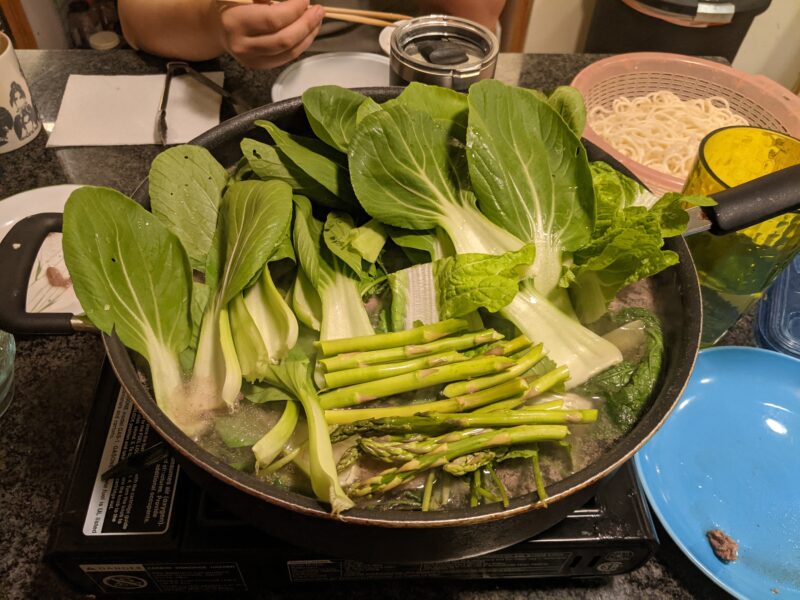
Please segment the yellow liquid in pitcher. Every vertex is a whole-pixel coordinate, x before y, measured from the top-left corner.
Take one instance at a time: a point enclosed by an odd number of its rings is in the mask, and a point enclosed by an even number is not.
[[[708,346],[718,341],[743,313],[749,310],[800,248],[800,214],[790,213],[732,234],[721,236],[704,233],[687,238],[699,275],[703,299],[704,319],[702,343]],[[685,187],[685,193],[710,194],[800,163],[800,141],[777,133],[751,127],[733,127],[720,130],[707,138],[701,147],[699,159]]]

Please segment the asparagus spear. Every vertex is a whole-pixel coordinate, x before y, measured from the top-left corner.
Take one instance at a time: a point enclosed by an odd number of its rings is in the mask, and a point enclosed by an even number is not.
[[[569,372],[567,366],[559,366],[538,378],[533,377],[525,378],[529,385],[529,390],[525,393],[526,400],[539,395],[542,393],[551,389],[560,383],[566,382],[569,378]]]
[[[575,424],[596,422],[598,412],[595,408],[586,410],[551,410],[501,411],[485,413],[432,413],[407,417],[391,417],[375,420],[363,424],[372,431],[379,431],[395,433],[421,433],[429,435],[438,435],[459,429],[474,428],[510,427],[520,425],[547,424]]]
[[[524,405],[532,398],[550,389],[556,385],[565,381],[569,378],[568,368],[564,367],[559,367],[538,378],[529,377],[524,380],[530,383],[529,389],[524,393],[516,397],[484,406],[474,411],[480,413],[489,412],[493,412],[501,410],[512,410]],[[546,410],[563,407],[563,401],[558,400],[529,406],[530,409]]]
[[[457,457],[495,447],[529,443],[539,441],[553,441],[565,438],[568,434],[567,426],[560,425],[534,425],[514,427],[498,431],[493,430],[447,445],[445,449],[419,456],[397,468],[388,469],[377,475],[351,487],[349,491],[354,496],[362,496],[389,491],[421,473],[446,464]]]
[[[501,496],[502,503],[504,508],[508,508],[509,504],[509,498],[508,493],[504,485],[499,477],[496,472],[494,466],[490,463],[487,467],[492,478]]]
[[[435,478],[435,471],[431,470],[428,474],[423,492],[423,496],[421,510],[424,512],[429,511],[432,492],[433,485]]]
[[[335,388],[347,386],[415,371],[425,368],[466,361],[469,357],[457,352],[451,351],[412,359],[406,361],[375,365],[326,373],[323,377],[327,388]]]
[[[474,410],[473,413],[480,413],[495,412],[503,410],[512,410],[524,405],[528,400],[525,393],[513,398],[488,405]],[[559,409],[563,407],[563,400],[552,400],[554,401],[543,402],[525,407],[522,409],[527,408],[538,410],[548,410]]]
[[[394,417],[411,416],[422,413],[451,412],[458,412],[468,410],[502,400],[511,396],[518,395],[524,399],[528,388],[526,382],[520,377],[495,387],[473,394],[456,398],[407,405],[364,409],[326,410],[325,416],[328,423],[338,425],[348,424],[362,421]]]
[[[538,344],[532,348],[512,367],[502,373],[465,381],[460,381],[447,385],[443,391],[444,395],[448,397],[455,397],[474,393],[487,388],[492,387],[516,377],[522,376],[545,356],[542,345]]]
[[[483,355],[499,355],[508,356],[525,349],[531,345],[531,341],[524,335],[521,335],[511,340],[502,341],[491,344],[483,353]]]
[[[516,362],[509,358],[489,356],[477,358],[463,362],[434,367],[382,379],[349,386],[320,394],[321,406],[325,409],[348,407],[384,397],[421,389],[463,379],[499,372],[511,368]]]
[[[547,495],[540,467],[538,447],[538,444],[537,444],[532,457],[532,463],[535,483],[540,502],[545,506],[547,506]]]
[[[454,459],[443,466],[443,470],[455,476],[459,477],[478,470],[492,463],[497,456],[495,452],[491,450],[482,450],[477,452],[459,457]]]
[[[326,372],[332,372],[347,369],[359,368],[369,365],[388,363],[442,352],[463,350],[487,343],[503,339],[503,335],[491,329],[465,334],[461,336],[446,338],[423,344],[413,344],[392,348],[362,352],[350,352],[327,358],[323,358],[318,361]]]
[[[413,459],[417,455],[421,455],[440,450],[444,445],[453,443],[485,432],[485,429],[479,428],[451,432],[434,437],[408,436],[384,436],[380,438],[369,437],[359,438],[359,447],[374,458],[388,463],[406,462]]]
[[[332,340],[319,341],[314,343],[315,347],[321,350],[322,354],[327,357],[344,353],[370,351],[388,349],[415,344],[423,344],[434,341],[460,331],[467,329],[468,325],[467,321],[460,319],[447,320],[402,331]]]

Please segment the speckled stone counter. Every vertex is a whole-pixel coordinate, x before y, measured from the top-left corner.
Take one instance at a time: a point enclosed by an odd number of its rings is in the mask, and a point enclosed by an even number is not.
[[[16,366],[17,388],[13,404],[0,423],[0,599],[73,599],[90,597],[74,592],[41,562],[49,524],[56,508],[90,404],[103,357],[102,345],[94,335],[19,339]],[[124,50],[101,53],[93,51],[20,51],[19,57],[45,128],[34,142],[12,153],[0,156],[0,198],[37,187],[65,183],[108,185],[130,193],[146,175],[149,163],[159,150],[156,146],[45,149],[47,132],[51,130],[69,74],[150,74],[163,72],[164,61]],[[381,598],[446,598],[496,600],[555,598],[723,598],[727,597],[684,557],[662,530],[660,534],[662,545],[656,557],[635,572],[622,576],[579,581],[561,580],[535,580],[492,582],[363,583],[320,587],[308,586],[268,596],[272,598],[314,598],[323,595],[331,599]],[[496,76],[505,82],[545,89],[568,83],[580,69],[601,57],[589,55],[502,55]],[[253,106],[270,102],[269,89],[278,72],[253,72],[244,70],[228,59],[200,65],[200,70],[224,69],[226,88],[238,90]],[[744,318],[724,342],[752,346],[750,319]]]

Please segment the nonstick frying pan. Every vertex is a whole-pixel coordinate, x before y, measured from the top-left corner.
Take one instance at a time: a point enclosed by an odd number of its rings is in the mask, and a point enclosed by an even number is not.
[[[700,288],[688,248],[682,237],[668,239],[665,246],[679,255],[680,263],[647,280],[643,287],[663,325],[665,350],[662,373],[647,407],[637,424],[610,449],[588,467],[548,487],[547,507],[539,503],[535,493],[512,499],[507,509],[492,505],[466,509],[430,512],[382,511],[355,509],[335,518],[326,508],[313,498],[274,487],[221,461],[188,438],[161,412],[148,389],[146,372],[116,336],[102,335],[109,361],[124,389],[153,428],[171,445],[187,474],[228,509],[271,534],[323,554],[374,562],[414,563],[460,559],[487,553],[522,541],[550,527],[587,502],[607,476],[629,459],[664,422],[686,386],[698,351],[702,322]],[[19,334],[67,334],[86,325],[71,314],[25,313],[25,296],[30,269],[46,233],[60,230],[61,214],[42,214],[20,221],[0,244],[0,323],[0,328]],[[310,132],[299,98],[260,107],[229,120],[195,139],[193,143],[206,147],[224,166],[233,168],[241,156],[239,145],[245,136],[267,141],[265,132],[252,124],[257,119],[271,120],[287,131],[301,134]],[[373,88],[360,90],[380,103],[396,96],[403,88]],[[604,160],[625,173],[626,169],[589,142],[585,142],[590,160]],[[739,228],[759,220],[758,215],[740,213],[731,228]],[[146,180],[132,196],[143,205],[149,206]],[[790,200],[785,199],[770,207],[761,220],[789,207]],[[727,216],[721,211],[711,219],[715,229],[724,230]]]

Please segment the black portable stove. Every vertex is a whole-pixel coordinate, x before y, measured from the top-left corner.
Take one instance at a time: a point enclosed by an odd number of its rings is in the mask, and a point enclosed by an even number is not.
[[[653,522],[630,463],[623,466],[602,485],[595,498],[554,527],[530,540],[485,556],[451,562],[410,565],[371,564],[322,556],[277,540],[226,512],[183,474],[171,453],[138,473],[104,481],[99,476],[118,461],[153,445],[160,440],[121,391],[112,371],[106,366],[97,389],[95,400],[77,452],[77,459],[51,531],[46,560],[79,589],[97,595],[128,593],[169,595],[178,592],[222,593],[266,590],[309,582],[396,579],[492,579],[615,575],[635,569],[647,560],[659,545]]]

